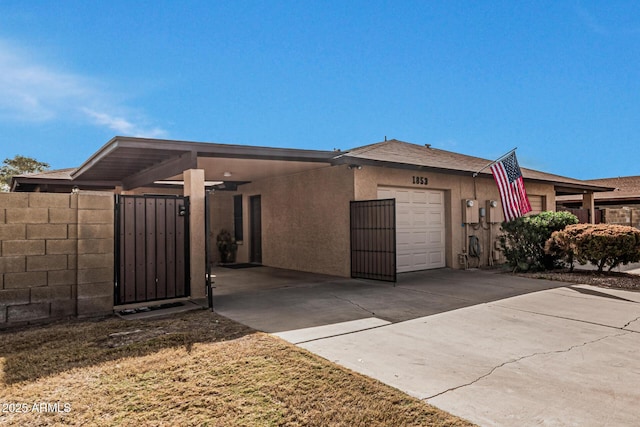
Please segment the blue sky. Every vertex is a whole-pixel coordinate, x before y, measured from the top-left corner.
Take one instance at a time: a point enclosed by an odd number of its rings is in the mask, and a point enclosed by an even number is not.
[[[238,144],[317,149],[351,148],[392,138],[491,159],[516,147],[521,166],[581,179],[640,175],[640,3],[615,1],[278,1],[50,1],[3,0],[0,4],[0,160],[20,153],[50,163],[53,168],[77,167],[115,135],[123,135]]]

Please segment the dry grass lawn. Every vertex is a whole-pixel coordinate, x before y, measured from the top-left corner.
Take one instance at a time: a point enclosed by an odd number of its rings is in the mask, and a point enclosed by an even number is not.
[[[82,322],[78,321],[0,332],[0,425],[32,426],[53,425],[256,426],[467,426],[471,424],[410,397],[379,382],[345,369],[274,337],[254,331],[207,311],[198,311],[164,319],[133,321],[114,319]]]

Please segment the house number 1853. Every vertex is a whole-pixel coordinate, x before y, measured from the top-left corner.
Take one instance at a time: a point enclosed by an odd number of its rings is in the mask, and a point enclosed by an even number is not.
[[[418,176],[414,176],[412,177],[413,181],[413,184],[426,185],[428,185],[428,178],[426,177]]]

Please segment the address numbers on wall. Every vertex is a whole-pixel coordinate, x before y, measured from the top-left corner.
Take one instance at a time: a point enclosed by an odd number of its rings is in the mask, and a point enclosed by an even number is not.
[[[428,185],[428,179],[427,177],[419,176],[413,176],[412,178],[412,182],[413,184],[424,185]]]

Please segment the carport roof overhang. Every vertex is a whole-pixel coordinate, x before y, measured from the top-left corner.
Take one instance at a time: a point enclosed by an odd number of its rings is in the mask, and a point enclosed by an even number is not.
[[[70,175],[73,181],[86,181],[108,183],[126,190],[149,185],[161,180],[181,180],[183,171],[191,169],[204,169],[206,181],[223,181],[248,182],[272,176],[290,174],[321,167],[329,166],[336,152],[326,151],[277,148],[139,138],[115,136]]]

